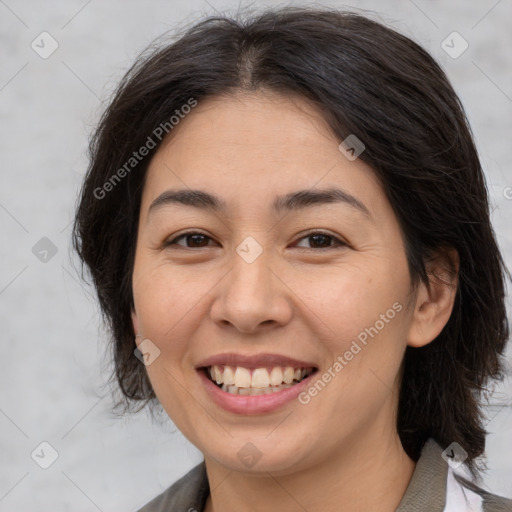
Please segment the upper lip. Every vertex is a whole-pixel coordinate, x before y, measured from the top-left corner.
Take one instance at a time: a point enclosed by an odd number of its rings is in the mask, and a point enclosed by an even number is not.
[[[233,353],[224,353],[214,355],[200,362],[195,368],[207,367],[216,365],[239,366],[251,369],[266,367],[282,366],[284,367],[289,366],[295,368],[316,368],[315,364],[305,361],[298,360],[284,355],[277,354],[265,353],[254,355],[245,355]]]

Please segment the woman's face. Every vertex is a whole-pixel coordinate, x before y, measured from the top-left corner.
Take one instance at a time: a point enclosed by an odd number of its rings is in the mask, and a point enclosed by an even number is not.
[[[410,277],[399,225],[385,194],[368,165],[339,150],[339,143],[316,110],[302,100],[260,93],[205,100],[186,116],[151,161],[143,192],[133,279],[135,307],[133,323],[143,350],[149,352],[146,369],[157,397],[175,424],[206,458],[233,470],[286,474],[361,448],[394,436],[400,365],[414,319]],[[170,193],[202,191],[182,202]],[[225,383],[224,390],[210,380],[209,369],[217,379]]]

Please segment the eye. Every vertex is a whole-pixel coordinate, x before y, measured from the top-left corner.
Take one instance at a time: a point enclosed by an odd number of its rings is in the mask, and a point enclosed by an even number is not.
[[[331,249],[331,248],[347,246],[348,244],[331,234],[319,231],[315,231],[308,234],[298,240],[310,240],[310,244],[312,242],[313,247],[309,248],[318,249]],[[334,241],[334,245],[331,245],[330,241]]]
[[[209,244],[205,243],[205,241],[212,240],[209,236],[199,232],[188,232],[180,235],[172,240],[165,242],[165,246],[177,245],[181,247],[192,248],[198,248],[205,247]],[[181,239],[185,239],[185,245],[176,243]],[[192,245],[188,245],[189,242]]]
[[[304,240],[309,240],[310,245],[312,245],[311,249],[319,249],[323,250],[338,247],[348,246],[349,245],[337,237],[328,233],[316,231],[308,234],[300,238],[299,241]],[[187,232],[189,233],[184,233],[173,239],[165,243],[166,247],[174,245],[186,248],[198,248],[207,247],[212,238],[200,232]],[[181,239],[185,240],[185,244],[178,243]],[[298,247],[305,247],[298,244],[295,245]]]

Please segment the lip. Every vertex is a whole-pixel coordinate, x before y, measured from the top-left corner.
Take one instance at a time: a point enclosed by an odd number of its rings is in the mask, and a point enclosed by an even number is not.
[[[203,385],[207,393],[215,404],[229,412],[241,415],[257,415],[272,412],[291,402],[310,385],[311,379],[317,374],[317,370],[293,386],[271,394],[250,396],[246,395],[235,395],[222,390],[207,377],[205,368],[199,368],[197,371]],[[312,365],[306,366],[311,367]]]
[[[265,353],[254,355],[246,355],[231,353],[225,353],[212,356],[200,362],[195,369],[216,365],[239,366],[249,369],[253,369],[265,367],[282,366],[290,366],[296,368],[317,368],[317,365],[311,362],[303,361],[277,354]]]

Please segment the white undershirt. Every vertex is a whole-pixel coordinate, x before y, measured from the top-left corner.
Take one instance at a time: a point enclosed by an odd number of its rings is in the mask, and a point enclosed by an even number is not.
[[[483,512],[483,501],[480,495],[462,486],[454,477],[454,471],[450,466],[448,469],[446,505],[443,512]],[[467,478],[467,473],[458,469],[456,473]]]

